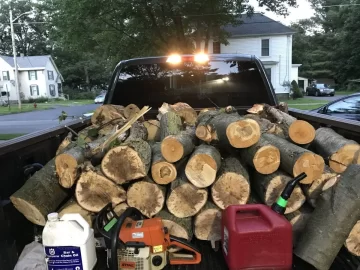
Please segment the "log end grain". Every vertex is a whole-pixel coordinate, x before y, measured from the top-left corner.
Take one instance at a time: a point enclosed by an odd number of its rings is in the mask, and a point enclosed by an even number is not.
[[[89,225],[91,227],[92,227],[92,223],[94,216],[94,214],[84,209],[73,199],[70,200],[59,212],[59,218],[61,218],[64,214],[69,213],[77,213],[81,215],[86,221]]]
[[[195,134],[196,134],[197,138],[198,138],[203,141],[208,143],[212,141],[212,135],[211,130],[209,130],[207,126],[199,126],[201,125],[197,126]]]
[[[159,162],[153,163],[151,167],[151,171],[152,177],[156,183],[164,185],[171,183],[172,181],[176,179],[177,175],[177,170],[175,166],[173,164],[166,161],[161,161]]]
[[[329,165],[335,172],[340,173],[344,172],[349,164],[360,164],[360,145],[356,144],[346,144],[333,154],[331,156],[329,159]]]
[[[132,118],[135,114],[139,112],[140,110],[138,106],[134,104],[131,104],[127,105],[124,109],[124,117],[128,119]]]
[[[184,146],[175,137],[169,136],[162,141],[161,146],[161,151],[162,155],[167,161],[172,162],[176,162],[180,160],[184,155]]]
[[[117,106],[105,104],[97,108],[94,112],[91,118],[91,120],[92,124],[96,126],[100,126],[110,121],[111,120],[118,118],[123,118],[123,107],[121,106]]]
[[[236,148],[245,148],[249,147],[259,141],[261,133],[259,124],[255,121],[251,119],[245,119],[230,123],[226,129],[226,135],[231,145],[232,146]]]
[[[27,219],[33,223],[41,226],[45,226],[47,217],[42,213],[40,209],[31,203],[21,198],[14,197],[10,197],[11,201],[15,208],[24,215]]]
[[[360,256],[360,221],[358,221],[353,228],[350,233],[348,237],[345,242],[345,246],[349,252],[356,256]]]
[[[129,206],[128,207],[127,203],[123,202],[124,203],[121,203],[115,206],[113,210],[114,210],[114,211],[118,216],[122,216],[121,215]]]
[[[316,179],[320,178],[324,170],[325,165],[324,160],[322,157],[311,152],[304,152],[300,157],[295,163],[293,167],[293,176],[296,176],[304,172],[307,174],[307,177],[302,180],[301,183],[304,184],[310,184]]]
[[[149,120],[144,122],[144,126],[145,126],[147,130],[148,136],[147,140],[150,141],[160,141],[160,122],[157,120]]]
[[[297,144],[303,145],[306,144],[311,143],[315,138],[315,130],[313,126],[309,123],[307,121],[299,120],[295,120],[290,126],[288,131],[290,139]]]
[[[67,154],[66,152],[64,153],[59,155],[55,157],[56,172],[59,178],[59,183],[65,188],[71,188],[75,182],[77,178],[79,170],[78,166],[80,165],[77,160],[73,155]]]
[[[259,173],[264,174],[270,174],[274,172],[279,169],[280,163],[280,152],[278,148],[274,146],[270,145],[266,145],[260,148],[259,148],[255,155],[253,159],[253,163],[255,168]]]
[[[213,241],[217,241],[221,239],[221,210],[217,208],[211,208],[202,211],[195,217],[194,226],[194,233],[197,239],[202,240]]]
[[[218,169],[216,161],[210,156],[206,154],[198,154],[192,157],[191,157],[186,166],[185,171],[187,177],[191,183],[200,188],[207,187],[211,185],[215,180]]]

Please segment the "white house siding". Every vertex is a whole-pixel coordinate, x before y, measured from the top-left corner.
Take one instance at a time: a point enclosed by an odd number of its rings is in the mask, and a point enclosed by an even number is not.
[[[298,82],[298,67],[296,66],[297,67],[292,66],[291,71],[291,81],[296,80],[294,81]]]
[[[28,72],[31,70],[26,69],[28,70],[19,70],[19,84],[20,90],[24,95],[24,99],[34,98],[45,97],[49,97],[46,87],[46,81],[45,77],[46,71],[43,69],[34,69],[35,72],[36,70],[37,76],[37,80],[29,80],[29,76]],[[37,85],[39,89],[39,95],[31,95],[30,88],[31,85]]]
[[[0,59],[0,88],[2,92],[4,91],[8,91],[9,93],[9,99],[12,100],[17,100],[18,97],[16,91],[15,87],[15,83],[14,72],[11,66],[1,58]],[[9,73],[10,80],[8,81],[4,81],[3,78],[3,71],[8,71]]]
[[[60,80],[59,75],[56,70],[54,66],[50,60],[47,63],[45,72],[46,82],[46,90],[49,98],[54,98],[59,97],[58,90],[58,82]],[[50,93],[50,86],[52,83],[55,87],[55,96],[51,96]],[[47,71],[53,71],[53,80],[49,80]],[[58,78],[58,81],[57,80]]]

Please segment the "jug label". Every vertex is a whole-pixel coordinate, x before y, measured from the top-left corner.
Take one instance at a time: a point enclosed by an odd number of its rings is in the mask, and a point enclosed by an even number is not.
[[[228,245],[229,235],[228,231],[226,227],[224,227],[224,231],[223,244],[223,250],[226,255],[228,255]]]
[[[46,259],[49,270],[83,270],[81,254],[80,247],[68,246],[60,246],[56,247],[45,247]]]

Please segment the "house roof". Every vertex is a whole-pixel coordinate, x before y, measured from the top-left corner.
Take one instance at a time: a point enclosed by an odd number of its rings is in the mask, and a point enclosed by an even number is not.
[[[45,55],[41,56],[21,56],[17,57],[17,60],[18,68],[24,69],[45,68],[47,63],[51,57],[50,55]],[[5,56],[0,55],[0,57],[12,67],[15,67],[13,57]]]
[[[287,34],[292,34],[296,32],[289,27],[286,26],[281,23],[271,19],[259,13],[255,13],[250,16],[244,15],[243,14],[239,20],[242,21],[241,25],[235,26],[229,25],[224,27],[224,30],[228,32],[233,36],[241,36],[264,35]]]

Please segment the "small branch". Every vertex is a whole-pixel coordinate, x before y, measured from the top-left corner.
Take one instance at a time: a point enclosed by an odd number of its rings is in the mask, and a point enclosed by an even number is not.
[[[65,125],[64,127],[67,129],[73,134],[78,137],[80,135],[74,131],[74,130],[69,127]]]

